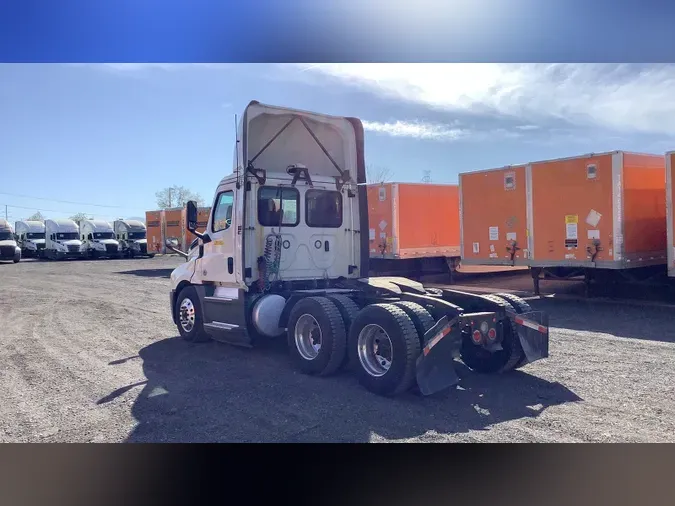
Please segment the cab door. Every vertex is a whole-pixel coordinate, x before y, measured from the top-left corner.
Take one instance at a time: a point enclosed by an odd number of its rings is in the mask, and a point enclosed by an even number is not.
[[[234,183],[219,186],[219,190],[215,198],[210,222],[206,232],[212,241],[203,245],[204,251],[202,257],[197,260],[196,272],[203,281],[219,283],[225,286],[229,285],[233,287],[237,286],[235,272],[235,227],[233,221],[235,202],[235,192]]]

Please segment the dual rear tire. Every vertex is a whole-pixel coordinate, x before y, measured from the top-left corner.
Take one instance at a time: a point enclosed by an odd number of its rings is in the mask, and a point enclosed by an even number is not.
[[[352,366],[360,384],[370,391],[380,395],[397,395],[409,390],[415,383],[416,361],[420,353],[424,334],[435,323],[428,311],[418,304],[407,302],[369,305],[360,310],[354,301],[342,295],[334,295],[327,297],[310,297],[297,302],[289,317],[287,337],[291,356],[296,366],[304,373],[319,376],[334,374],[348,364]]]

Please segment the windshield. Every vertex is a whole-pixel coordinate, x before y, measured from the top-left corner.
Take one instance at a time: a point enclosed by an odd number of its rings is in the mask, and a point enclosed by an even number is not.
[[[8,231],[0,231],[0,240],[11,240],[14,238],[12,233]]]
[[[128,234],[128,238],[134,240],[146,239],[146,234],[145,230],[140,232],[129,232]]]
[[[27,233],[26,236],[27,239],[45,239],[45,233]]]
[[[78,239],[78,233],[76,232],[72,232],[70,233],[57,233],[56,235],[56,239],[59,240],[74,240]]]
[[[98,233],[94,233],[93,235],[94,239],[114,239],[115,235],[111,232],[100,232]]]

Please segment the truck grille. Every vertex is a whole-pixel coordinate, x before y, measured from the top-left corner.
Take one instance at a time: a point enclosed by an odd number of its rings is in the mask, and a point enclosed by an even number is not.
[[[113,244],[106,244],[106,252],[109,253],[117,253],[118,249],[118,246]]]
[[[68,251],[69,252],[79,252],[79,248],[80,249],[78,245],[67,245]]]
[[[44,249],[45,248],[45,244],[43,243],[41,243],[36,245],[38,250]]]
[[[147,244],[141,244],[140,247],[141,253],[144,255],[148,254],[147,253]]]
[[[14,258],[15,248],[14,246],[0,246],[0,257],[9,258]]]

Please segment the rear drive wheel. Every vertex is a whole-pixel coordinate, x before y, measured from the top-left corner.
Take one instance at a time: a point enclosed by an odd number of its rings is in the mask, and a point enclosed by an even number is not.
[[[421,345],[424,346],[424,336],[428,330],[429,330],[434,326],[435,321],[429,312],[424,307],[417,303],[406,301],[400,301],[393,304],[401,309],[406,313],[413,323],[419,336]]]
[[[420,353],[420,341],[413,322],[403,309],[392,304],[374,304],[366,307],[360,311],[350,329],[350,346],[351,362],[357,366],[356,374],[361,385],[373,393],[387,396],[400,394],[410,389],[415,382],[416,361]]]
[[[495,296],[499,297],[509,303],[514,307],[516,313],[521,314],[533,311],[532,307],[522,298],[510,293],[499,293]]]
[[[502,320],[502,332],[503,338],[501,343],[502,349],[497,351],[491,352],[478,345],[475,345],[469,336],[465,336],[462,340],[460,355],[463,362],[470,368],[476,372],[489,374],[496,373],[504,373],[513,370],[522,359],[524,353],[518,335],[509,318]],[[496,295],[484,295],[483,298],[499,305],[511,313],[516,313],[515,307],[509,302]]]
[[[176,303],[175,310],[177,318],[177,327],[182,338],[189,342],[204,342],[210,340],[210,336],[204,331],[202,309],[196,289],[192,286],[188,286],[181,291],[176,299]]]
[[[333,295],[327,295],[326,297],[333,302],[334,302],[340,312],[344,323],[346,335],[349,336],[349,330],[360,309],[356,303],[350,298],[344,295],[337,294]],[[345,352],[345,356],[341,365],[340,368],[348,367],[350,359],[349,354]],[[347,342],[349,343],[348,337]]]
[[[287,335],[289,347],[292,359],[300,370],[306,374],[321,376],[327,376],[337,371],[343,363],[345,357],[347,340],[344,323],[337,305],[332,301],[324,297],[309,297],[299,301],[293,308],[289,318]]]

